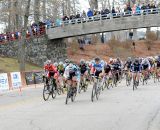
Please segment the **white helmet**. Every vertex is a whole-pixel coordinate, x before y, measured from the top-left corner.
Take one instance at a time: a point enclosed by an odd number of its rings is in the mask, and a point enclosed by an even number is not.
[[[56,63],[55,61],[54,66],[57,67],[58,65],[57,61]]]

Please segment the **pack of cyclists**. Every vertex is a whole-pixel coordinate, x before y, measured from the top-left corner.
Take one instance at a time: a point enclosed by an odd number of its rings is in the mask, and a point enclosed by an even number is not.
[[[55,81],[55,86],[58,82],[59,76],[63,77],[63,80],[64,84],[69,84],[74,88],[76,93],[81,81],[85,78],[90,82],[93,76],[103,78],[104,76],[109,78],[106,79],[114,79],[115,82],[118,83],[124,78],[126,74],[130,77],[129,78],[130,82],[132,79],[136,81],[138,87],[140,80],[141,82],[141,78],[143,78],[143,80],[147,80],[153,77],[156,79],[160,80],[160,54],[159,56],[151,57],[146,57],[144,58],[140,57],[134,58],[128,57],[126,61],[123,61],[119,58],[110,58],[109,61],[105,61],[98,57],[90,61],[86,61],[82,58],[79,63],[75,63],[67,58],[64,63],[62,61],[58,63],[57,62],[53,63],[49,60],[46,61],[44,67],[46,78],[46,83],[48,86],[48,81],[52,76]],[[62,86],[66,88],[66,85]]]

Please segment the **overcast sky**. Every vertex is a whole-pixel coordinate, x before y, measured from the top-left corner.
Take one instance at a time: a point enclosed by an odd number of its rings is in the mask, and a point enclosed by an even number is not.
[[[88,0],[79,0],[81,5],[81,10],[83,10],[87,11],[89,7],[89,5]]]

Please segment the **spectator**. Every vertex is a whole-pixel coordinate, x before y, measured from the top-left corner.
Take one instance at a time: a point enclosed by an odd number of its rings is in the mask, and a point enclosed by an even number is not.
[[[87,16],[90,17],[94,16],[93,15],[93,11],[89,8],[88,13],[87,11]]]
[[[136,8],[136,14],[139,14],[137,15],[141,14],[141,9],[139,5],[137,5]]]
[[[62,25],[62,21],[60,19],[56,19],[56,21],[55,26],[60,27]]]
[[[132,43],[134,49],[135,51],[135,42]]]
[[[86,18],[87,16],[85,11],[83,9],[83,12],[81,16],[82,18]]]
[[[144,3],[143,3],[141,7],[141,10],[144,10],[142,11],[146,10],[146,7]]]
[[[132,10],[129,4],[127,6],[127,13],[130,14],[131,14]]]
[[[112,15],[115,16],[116,16],[116,12],[114,6],[112,9]]]
[[[81,17],[81,16],[79,12],[78,11],[76,15],[76,19],[82,18]]]

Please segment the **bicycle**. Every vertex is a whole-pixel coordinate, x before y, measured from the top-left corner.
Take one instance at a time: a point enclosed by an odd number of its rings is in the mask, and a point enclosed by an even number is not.
[[[43,98],[46,102],[49,98],[50,96],[51,95],[54,100],[56,96],[57,91],[56,93],[56,85],[55,80],[52,76],[49,80],[47,77],[44,79],[45,83],[44,85],[43,92]],[[48,81],[48,83],[46,83],[47,79]]]
[[[137,90],[139,85],[139,80],[137,80],[138,71],[137,73],[136,71],[136,74],[135,79],[133,76],[133,92],[136,88]]]
[[[75,81],[71,81],[71,82],[69,85],[67,82],[66,86],[67,90],[67,95],[66,99],[65,104],[68,104],[69,98],[71,98],[71,101],[74,102],[75,100],[75,98],[77,94],[77,87],[73,87],[72,84],[74,83],[71,83]],[[76,82],[76,84],[77,84],[77,83]]]
[[[82,89],[85,93],[87,91],[88,85],[86,77],[83,77],[83,75],[81,75],[82,78],[81,79],[78,91],[80,94]]]
[[[147,85],[148,82],[147,81],[149,78],[149,74],[147,70],[144,70],[143,74],[142,72],[142,78],[143,86],[145,82]]]
[[[129,86],[130,86],[132,78],[130,72],[128,71],[127,70],[125,74],[126,76],[126,85]]]
[[[57,91],[58,95],[64,94],[64,90],[65,92],[64,87],[63,77],[60,75],[58,79],[57,86]]]
[[[102,79],[96,76],[93,76],[94,80],[97,80],[95,81],[94,82],[92,90],[91,99],[92,103],[94,100],[96,95],[96,98],[98,101],[100,93],[102,88],[101,87],[101,81],[100,80]]]
[[[160,68],[159,69],[155,69],[157,70],[154,72],[154,84],[156,81],[160,82]]]

